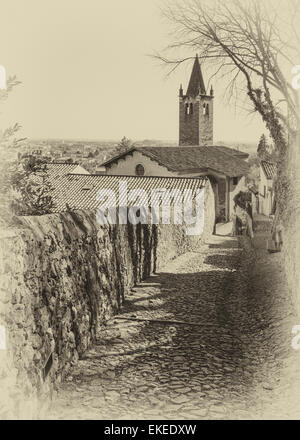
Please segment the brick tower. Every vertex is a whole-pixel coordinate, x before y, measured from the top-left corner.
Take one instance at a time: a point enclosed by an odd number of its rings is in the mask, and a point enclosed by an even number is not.
[[[194,145],[194,146],[213,145],[213,90],[211,86],[210,95],[206,95],[206,91],[199,61],[198,54],[196,56],[186,95],[183,94],[182,86],[180,86],[179,95],[179,146],[185,146]]]

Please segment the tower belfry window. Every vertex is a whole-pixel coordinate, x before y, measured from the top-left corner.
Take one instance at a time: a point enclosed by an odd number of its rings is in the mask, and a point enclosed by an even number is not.
[[[213,145],[213,130],[214,108],[213,104],[214,94],[212,89],[207,92],[200,65],[198,56],[196,55],[189,82],[185,93],[180,85],[179,94],[179,145],[192,145],[190,146],[208,144]]]
[[[185,106],[185,113],[186,115],[190,115],[193,114],[193,103],[186,103]]]
[[[209,107],[208,103],[204,103],[203,106],[203,115],[209,115]]]

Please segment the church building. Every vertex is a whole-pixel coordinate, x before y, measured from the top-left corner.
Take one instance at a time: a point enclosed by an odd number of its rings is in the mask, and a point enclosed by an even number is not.
[[[213,145],[213,121],[214,115],[213,108],[214,94],[212,86],[208,95],[207,93],[198,56],[196,56],[188,86],[185,95],[181,85],[179,91],[179,145],[175,147],[134,147],[102,164],[108,175],[171,177],[187,177],[198,178],[208,176],[213,186],[216,202],[216,221],[229,221],[233,210],[234,203],[233,198],[240,191],[245,189],[245,176],[250,168],[246,161],[248,154],[228,147]]]

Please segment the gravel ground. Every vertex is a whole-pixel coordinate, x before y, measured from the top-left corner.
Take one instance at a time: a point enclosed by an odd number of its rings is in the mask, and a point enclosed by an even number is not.
[[[245,238],[214,236],[201,251],[185,254],[166,266],[164,270],[148,279],[133,289],[120,314],[100,330],[96,345],[80,360],[64,383],[60,385],[48,416],[49,419],[214,419],[300,418],[300,352],[291,349],[292,326],[300,323],[293,314],[282,272],[281,254],[268,254],[265,250],[266,233],[258,233],[252,244]]]

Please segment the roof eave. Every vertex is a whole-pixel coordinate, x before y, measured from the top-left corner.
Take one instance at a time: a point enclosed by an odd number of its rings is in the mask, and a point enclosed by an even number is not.
[[[116,156],[115,156],[107,161],[101,164],[100,163],[100,167],[106,167],[124,157],[128,154],[132,154],[135,149],[136,151],[136,147],[133,147],[128,150]]]

